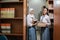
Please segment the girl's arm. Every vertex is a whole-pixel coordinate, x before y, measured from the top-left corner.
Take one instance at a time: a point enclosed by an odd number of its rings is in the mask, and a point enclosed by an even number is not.
[[[51,25],[50,18],[48,16],[46,20],[47,20],[47,24],[46,22],[47,25]]]

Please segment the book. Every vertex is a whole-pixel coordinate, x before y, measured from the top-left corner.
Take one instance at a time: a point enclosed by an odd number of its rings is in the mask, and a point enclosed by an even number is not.
[[[48,7],[49,5],[49,9],[53,9],[53,4],[49,4]]]
[[[3,24],[1,24],[1,29],[11,29],[11,24],[7,23]]]
[[[8,34],[6,33],[10,34],[12,32],[9,30],[3,30],[0,32],[4,33]]]
[[[11,24],[9,23],[2,23],[1,26],[1,32],[4,33],[11,33]]]
[[[15,8],[1,8],[1,18],[14,18],[15,16]]]
[[[54,17],[53,13],[49,13],[49,15],[50,19],[54,19]]]

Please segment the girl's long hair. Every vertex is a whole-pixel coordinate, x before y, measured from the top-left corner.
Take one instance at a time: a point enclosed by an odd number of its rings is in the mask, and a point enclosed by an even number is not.
[[[48,12],[48,8],[45,6],[43,6],[43,10],[46,9],[47,9],[47,13],[45,14],[49,15]]]

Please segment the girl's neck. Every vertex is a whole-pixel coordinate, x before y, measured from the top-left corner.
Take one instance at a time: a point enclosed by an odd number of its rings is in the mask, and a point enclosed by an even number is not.
[[[32,15],[34,14],[29,14]]]

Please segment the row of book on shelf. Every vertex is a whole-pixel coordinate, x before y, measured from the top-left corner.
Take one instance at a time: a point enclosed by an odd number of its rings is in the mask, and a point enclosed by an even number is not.
[[[46,5],[48,9],[53,11],[54,7],[53,9],[53,3],[49,3],[48,0],[46,1]],[[54,13],[53,12],[49,12],[49,15],[50,19],[54,19]]]
[[[47,5],[48,9],[53,9],[53,2],[51,2],[47,0],[46,3],[46,7]]]
[[[11,33],[11,24],[9,23],[2,23],[0,24],[1,28],[0,26],[1,30],[0,28],[1,32],[2,33]]]
[[[53,13],[49,13],[49,15],[50,19],[54,19],[54,14]]]
[[[0,13],[1,11],[0,15],[2,15],[0,17],[3,18],[14,18],[15,16],[15,8],[0,8]]]

